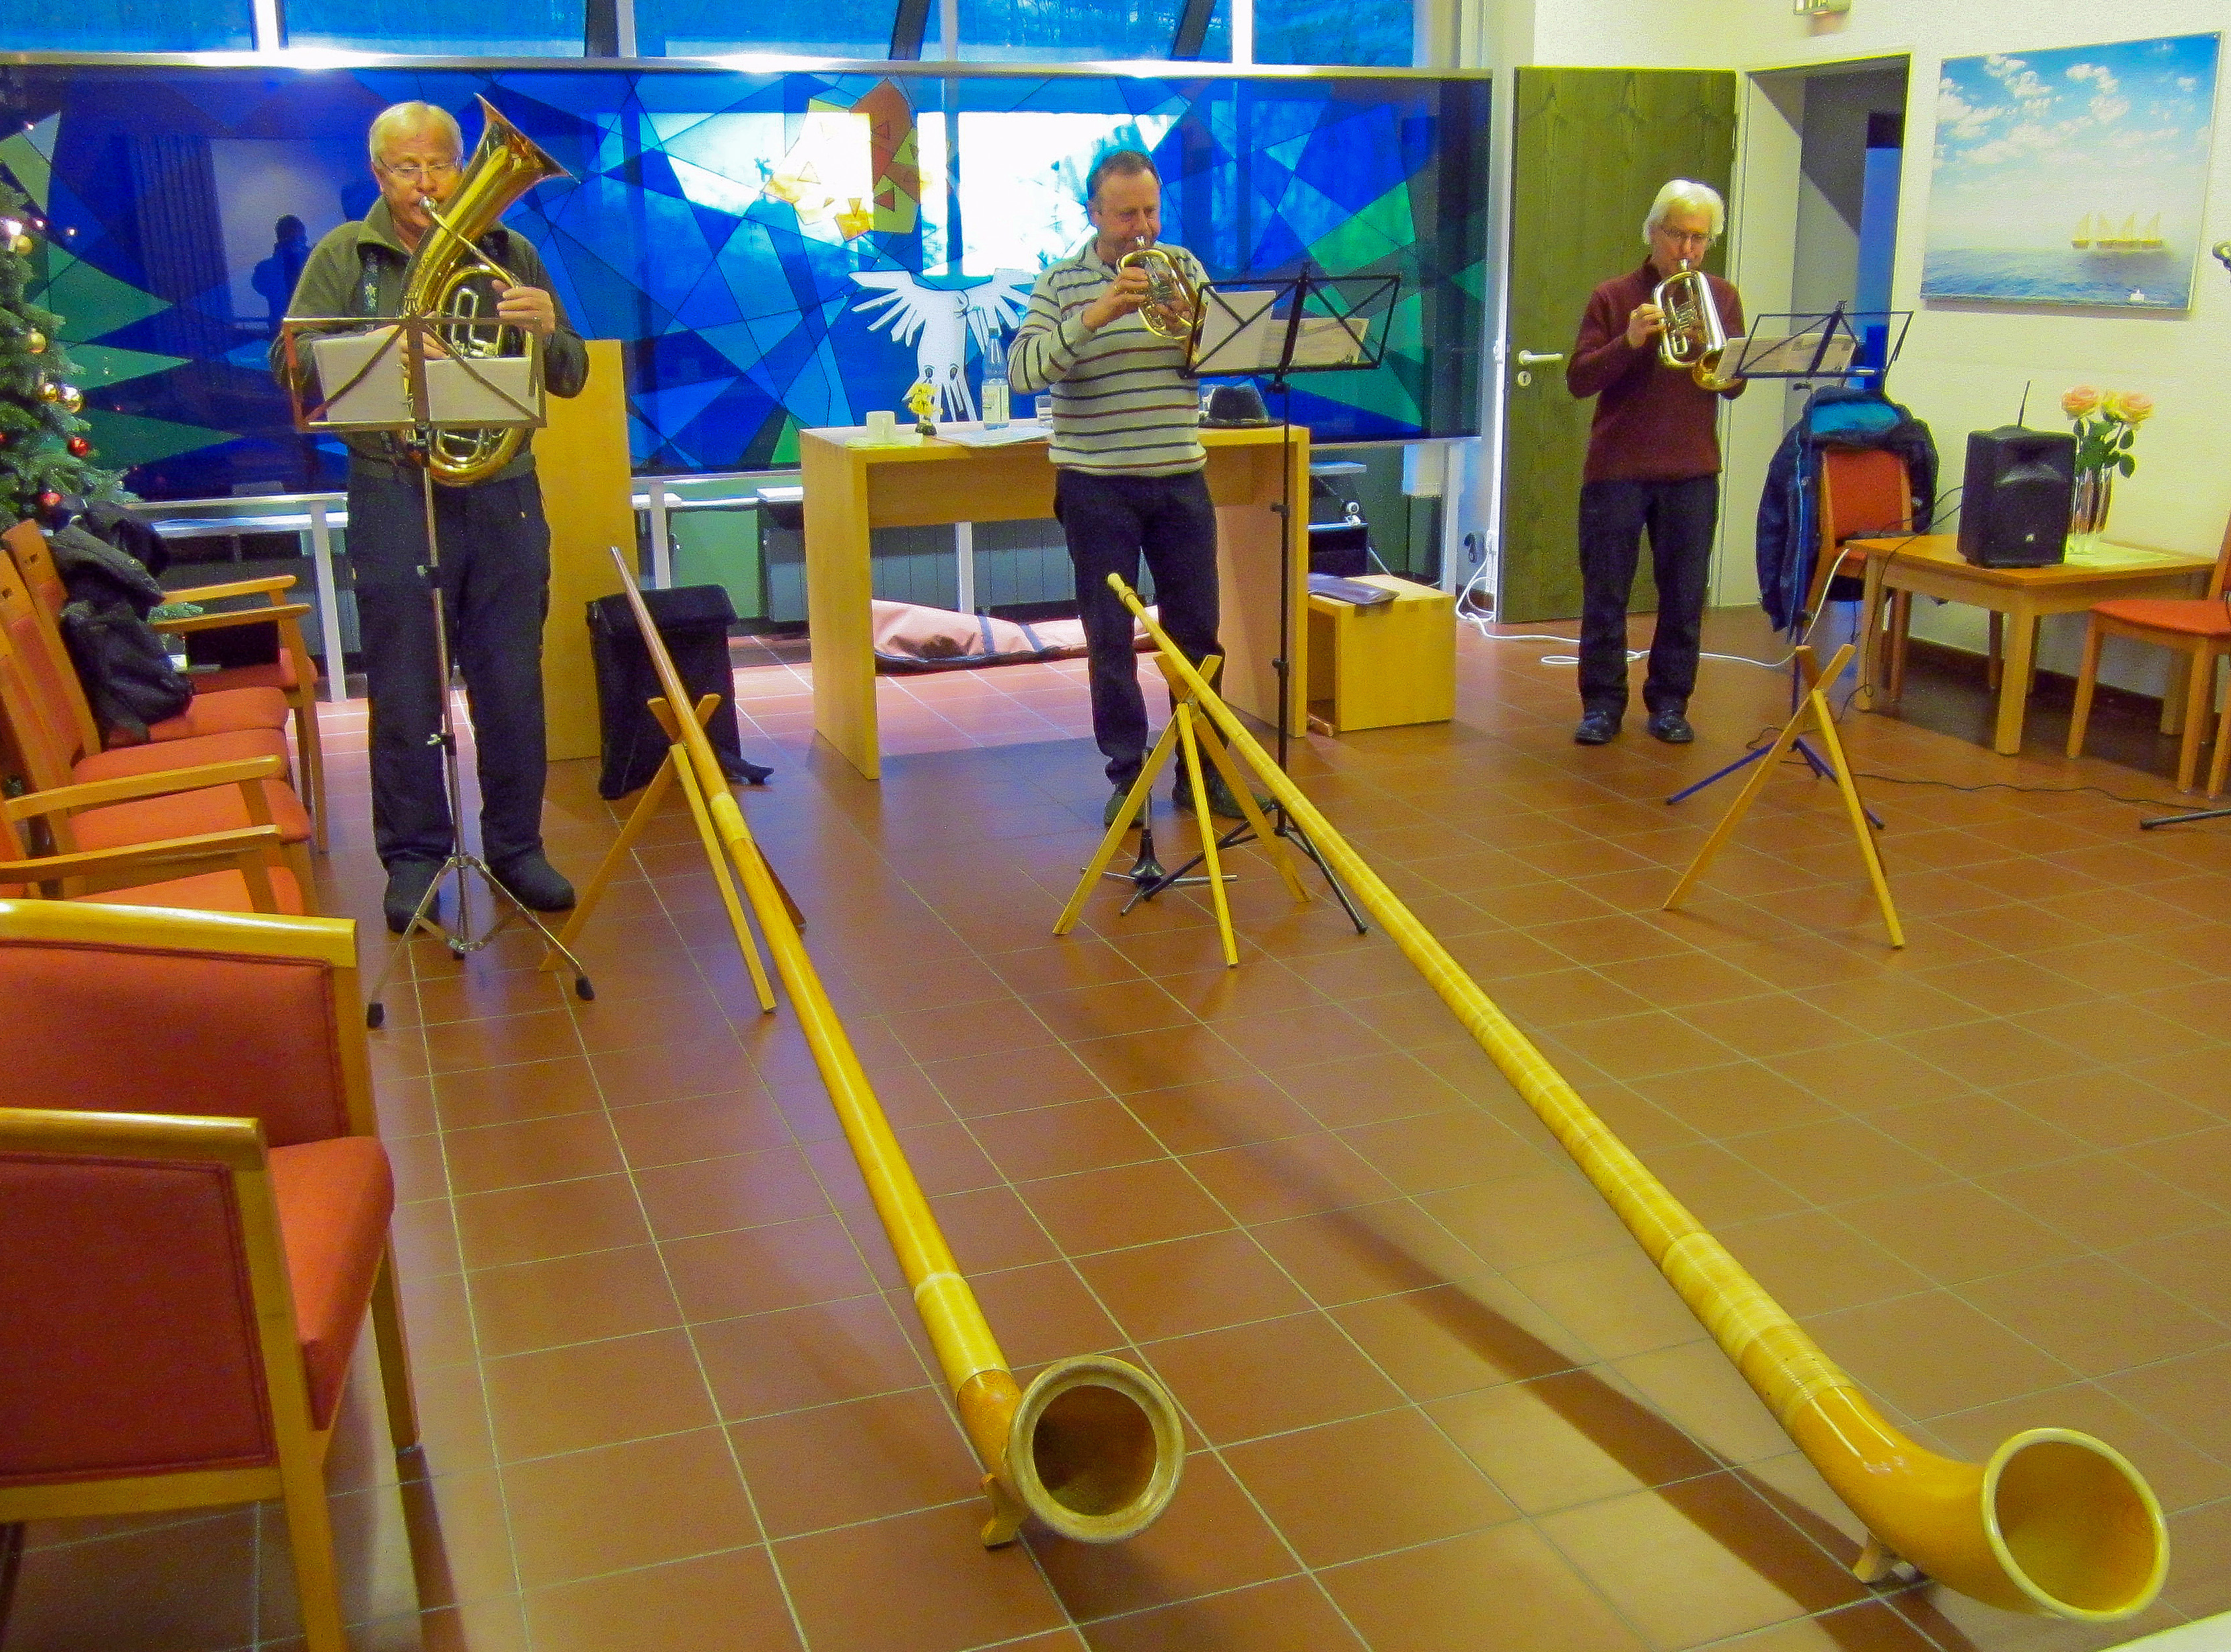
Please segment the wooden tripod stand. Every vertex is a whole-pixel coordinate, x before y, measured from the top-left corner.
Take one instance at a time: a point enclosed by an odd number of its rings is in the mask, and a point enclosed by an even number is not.
[[[1672,910],[1696,883],[1737,826],[1780,762],[1805,732],[1817,732],[1830,771],[1842,796],[1893,948],[1903,948],[1905,943],[1864,804],[1859,795],[1823,686],[1836,681],[1853,650],[1849,643],[1836,651],[1824,674],[1809,647],[1801,646],[1794,652],[1805,690],[1797,707],[1762,761],[1756,764],[1742,792],[1716,827],[1665,901],[1663,909]]]

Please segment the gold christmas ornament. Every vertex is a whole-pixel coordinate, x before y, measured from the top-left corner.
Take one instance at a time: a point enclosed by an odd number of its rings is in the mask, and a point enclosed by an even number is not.
[[[38,393],[42,401],[50,403],[59,401],[61,394],[61,387],[52,379],[41,379]]]
[[[48,340],[42,332],[33,328],[26,334],[25,342],[28,352],[33,355],[42,354],[48,347]]]
[[[61,386],[59,397],[60,403],[67,413],[74,415],[81,411],[84,403],[82,392],[74,386]]]

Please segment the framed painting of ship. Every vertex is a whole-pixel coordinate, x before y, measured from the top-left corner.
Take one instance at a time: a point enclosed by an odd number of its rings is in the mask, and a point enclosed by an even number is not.
[[[2221,37],[2205,34],[1943,60],[1939,81],[1936,151],[1921,293],[1924,299],[2179,310],[2189,308],[2200,253]]]

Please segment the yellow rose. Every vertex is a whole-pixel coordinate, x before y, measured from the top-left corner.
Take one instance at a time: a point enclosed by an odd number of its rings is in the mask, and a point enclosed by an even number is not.
[[[2101,403],[2101,394],[2097,389],[2086,384],[2072,388],[2063,394],[2060,403],[2065,415],[2073,420],[2088,416]]]
[[[2154,411],[2154,399],[2144,393],[2116,391],[2108,393],[2102,402],[2102,411],[2110,418],[2131,426],[2142,424]]]

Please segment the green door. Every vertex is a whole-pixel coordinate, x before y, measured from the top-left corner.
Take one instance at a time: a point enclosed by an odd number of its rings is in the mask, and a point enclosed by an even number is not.
[[[1659,189],[1671,177],[1687,177],[1728,192],[1733,162],[1736,74],[1725,71],[1539,68],[1517,70],[1514,142],[1504,461],[1498,619],[1516,623],[1574,617],[1581,605],[1575,539],[1578,497],[1594,403],[1576,401],[1565,389],[1563,365],[1593,287],[1637,267],[1646,254],[1640,225]],[[1639,611],[1655,608],[1646,553],[1633,603]],[[1707,268],[1723,274],[1723,242],[1706,260]],[[1559,358],[1527,365],[1525,354]]]

